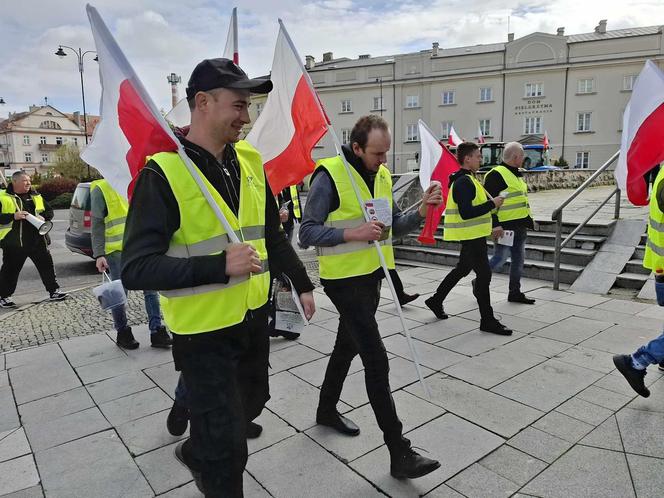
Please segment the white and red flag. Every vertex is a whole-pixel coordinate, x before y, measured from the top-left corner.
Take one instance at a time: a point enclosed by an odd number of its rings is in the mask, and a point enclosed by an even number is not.
[[[484,144],[485,142],[485,140],[480,126],[478,124],[478,144]]]
[[[101,120],[95,129],[91,143],[80,153],[83,160],[98,170],[117,192],[126,197],[130,197],[133,189],[133,182],[145,164],[147,156],[164,151],[178,151],[179,143],[156,107],[96,9],[88,4],[86,8],[97,50],[102,91],[100,107]]]
[[[279,20],[280,28],[276,44],[271,74],[273,89],[269,94],[263,110],[246,139],[261,153],[267,177],[272,190],[275,195],[286,187],[298,184],[305,176],[313,171],[315,164],[311,157],[311,151],[327,131],[328,120],[309,77],[283,23]]]
[[[232,12],[231,21],[229,27],[225,48],[222,57],[232,60],[237,65],[239,65],[238,37],[237,18],[237,9],[235,6]]]
[[[460,168],[456,158],[444,145],[439,142],[425,123],[420,119],[418,123],[421,146],[419,178],[422,189],[426,191],[432,180],[440,182],[443,198],[442,204],[436,209],[428,208],[425,225],[418,239],[422,244],[435,244],[434,236],[444,210],[449,192],[449,176]]]
[[[546,131],[544,132],[543,141],[543,146],[544,150],[546,150],[550,147],[549,142],[548,135]]]
[[[643,178],[651,169],[664,161],[664,73],[652,61],[647,60],[633,87],[631,98],[624,112],[620,153],[615,173],[616,180],[620,189],[627,192],[627,196],[630,202],[635,205],[646,205],[648,201],[648,188]]]
[[[463,141],[459,136],[453,126],[451,126],[448,137],[448,145],[451,146],[455,147],[459,145]]]

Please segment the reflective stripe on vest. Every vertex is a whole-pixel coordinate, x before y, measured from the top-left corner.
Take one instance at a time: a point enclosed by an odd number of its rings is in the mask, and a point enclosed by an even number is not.
[[[653,271],[660,269],[664,269],[664,213],[659,208],[657,200],[657,193],[660,189],[662,180],[664,182],[664,168],[660,168],[652,188],[649,206],[650,213],[647,233],[648,235],[643,263],[644,267]]]
[[[266,188],[262,162],[259,153],[245,141],[240,141],[235,146],[240,167],[240,204],[238,217],[234,214],[216,190],[198,170],[205,185],[240,240],[251,243],[258,253],[262,268],[260,272],[240,277],[232,277],[227,284],[210,284],[189,288],[160,291],[162,308],[166,323],[174,334],[195,334],[224,329],[243,321],[248,310],[256,309],[267,303],[270,280],[265,241],[265,216]],[[183,162],[176,153],[159,153],[152,157],[162,169],[178,203],[180,218],[180,226],[171,239],[167,255],[182,258],[220,254],[229,243],[228,235],[205,199]]]
[[[451,187],[447,199],[444,220],[443,239],[451,241],[469,240],[489,236],[492,229],[491,214],[490,212],[478,217],[470,219],[464,219],[460,216],[458,206],[454,200],[453,195],[456,180]],[[477,179],[472,174],[468,176],[475,187],[475,195],[471,205],[476,206],[486,203],[488,199],[485,190]]]
[[[503,204],[497,211],[497,215],[499,222],[521,219],[531,216],[527,195],[527,186],[523,178],[517,176],[507,167],[501,165],[495,167],[488,172],[487,175],[494,173],[500,175],[507,186],[507,195],[505,195],[505,200]]]
[[[5,192],[7,191],[3,189],[0,193],[0,213],[5,214],[12,214],[23,209],[23,203],[19,196]],[[34,195],[30,195],[35,206],[35,215],[38,215],[46,210],[43,198],[39,193]],[[13,225],[13,219],[8,224],[0,225],[0,241],[6,237],[11,230]]]
[[[123,244],[122,244],[128,208],[128,203],[126,199],[118,194],[104,178],[100,180],[96,180],[91,183],[91,191],[97,188],[102,192],[106,206],[107,213],[104,219],[104,226],[105,244],[104,251],[106,255],[122,250]]]
[[[332,247],[317,247],[320,277],[326,279],[339,279],[370,274],[380,268],[380,259],[374,243],[361,242],[345,242]],[[315,168],[325,169],[329,174],[333,182],[339,197],[339,208],[329,213],[324,226],[342,229],[348,229],[357,227],[365,223],[363,208],[358,201],[342,159],[339,156],[320,160]],[[391,175],[385,166],[381,165],[375,177],[374,184],[374,198],[386,198],[392,208],[392,186]],[[388,268],[394,268],[394,257],[390,232],[388,238],[379,244]],[[351,173],[359,189],[363,201],[368,201],[373,197],[363,178],[351,167]]]
[[[299,220],[302,217],[299,196],[297,186],[289,186],[293,209],[294,217]]]

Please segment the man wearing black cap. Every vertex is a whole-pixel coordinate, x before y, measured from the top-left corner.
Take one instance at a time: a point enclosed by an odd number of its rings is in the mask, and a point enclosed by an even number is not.
[[[283,272],[289,276],[299,294],[305,312],[309,317],[314,313],[313,287],[302,264],[280,228],[278,208],[271,195],[259,153],[248,142],[239,140],[243,127],[250,122],[248,112],[250,93],[268,93],[273,87],[269,80],[251,79],[231,61],[226,59],[208,59],[195,68],[188,83],[187,94],[192,116],[190,131],[181,141],[187,155],[196,166],[209,192],[242,242],[234,245],[177,153],[159,153],[152,156],[138,177],[126,223],[122,279],[129,289],[159,289],[165,321],[173,333],[173,353],[176,369],[182,372],[191,425],[190,438],[176,447],[176,457],[191,471],[197,486],[208,497],[242,497],[242,477],[247,458],[246,434],[260,432],[261,427],[250,422],[258,416],[269,397],[268,368],[267,302],[271,270]]]

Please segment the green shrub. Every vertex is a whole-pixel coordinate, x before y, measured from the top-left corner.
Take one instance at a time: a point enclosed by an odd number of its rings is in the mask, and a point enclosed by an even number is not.
[[[50,206],[54,209],[66,209],[70,207],[73,195],[71,192],[66,192],[59,195],[50,202]]]
[[[77,185],[77,181],[69,178],[59,177],[47,180],[42,183],[38,191],[49,202],[64,193],[73,193],[75,190]]]

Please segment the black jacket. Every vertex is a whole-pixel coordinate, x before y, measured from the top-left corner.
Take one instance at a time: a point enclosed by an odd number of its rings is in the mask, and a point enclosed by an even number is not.
[[[494,209],[495,205],[491,200],[476,206],[472,206],[472,201],[475,197],[476,193],[475,185],[470,178],[471,172],[465,169],[460,169],[450,176],[449,184],[450,188],[454,185],[452,192],[453,198],[458,206],[460,217],[465,220],[478,217],[490,212]]]
[[[494,197],[500,195],[501,192],[507,189],[507,185],[502,176],[496,172],[490,174],[486,173],[484,180],[484,185],[487,191]],[[512,230],[520,228],[532,229],[534,224],[532,218],[529,216],[519,219],[499,222],[496,214],[492,214],[492,223],[493,227],[501,226],[504,230]],[[523,173],[519,168],[513,167],[503,162],[501,165],[509,169],[516,177],[522,177]]]
[[[23,247],[28,248],[33,247],[38,244],[46,244],[45,236],[40,235],[35,227],[26,220],[14,220],[14,213],[9,214],[0,214],[0,225],[8,224],[11,221],[13,221],[12,229],[4,238],[0,244],[3,247]],[[38,194],[33,188],[26,194],[15,194],[11,183],[6,190],[7,194],[15,197],[18,205],[23,210],[35,216],[35,204],[31,197]],[[44,202],[45,211],[40,214],[44,219],[51,221],[54,215],[53,210],[45,200]]]

